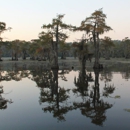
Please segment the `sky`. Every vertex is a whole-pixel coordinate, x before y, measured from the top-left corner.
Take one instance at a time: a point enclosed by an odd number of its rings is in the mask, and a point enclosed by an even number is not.
[[[88,17],[96,10],[103,8],[103,13],[107,15],[107,17],[106,21],[107,25],[111,26],[113,30],[107,33],[100,37],[108,36],[112,38],[112,40],[121,40],[125,38],[125,37],[129,37],[130,39],[130,0],[0,0],[0,21],[6,23],[7,27],[12,27],[12,29],[13,30],[4,32],[1,36],[5,40],[14,40],[16,39],[29,41],[32,39],[36,39],[38,38],[38,34],[42,31],[41,27],[43,24],[47,24],[51,23],[53,18],[56,18],[57,14],[65,14],[63,20],[66,24],[70,24],[76,26],[80,26],[81,21]],[[80,33],[68,32],[69,37],[66,42],[72,42],[78,40],[76,39],[81,39],[83,33]]]

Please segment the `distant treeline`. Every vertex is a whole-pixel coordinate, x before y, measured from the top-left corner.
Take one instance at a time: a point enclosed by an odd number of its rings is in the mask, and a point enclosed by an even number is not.
[[[45,60],[47,57],[47,53],[50,51],[46,49],[46,47],[40,45],[38,42],[36,44],[37,39],[35,39],[30,42],[17,40],[13,41],[9,41],[1,42],[1,50],[0,48],[1,56],[4,57],[12,57],[12,58],[16,56],[17,57],[24,57],[22,58],[28,57],[32,57],[32,59],[39,59],[40,57],[44,57]],[[108,59],[111,57],[114,58],[122,58],[122,57],[126,58],[130,58],[130,42],[126,42],[119,40],[113,40],[113,45],[103,45],[105,44],[101,42],[100,45],[100,49],[99,54],[100,52],[100,57],[102,57]],[[78,57],[78,53],[77,48],[73,45],[75,44],[71,42],[69,43],[60,44],[58,47],[59,50],[58,55],[60,57],[63,59],[66,59],[66,57]],[[89,53],[90,53],[94,55],[94,50],[93,43],[88,43],[88,47]]]

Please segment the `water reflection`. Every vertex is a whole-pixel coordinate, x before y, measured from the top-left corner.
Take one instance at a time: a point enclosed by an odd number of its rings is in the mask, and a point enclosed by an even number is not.
[[[96,125],[103,126],[107,118],[108,109],[113,108],[114,106],[110,99],[106,101],[106,98],[110,98],[112,94],[113,94],[115,90],[115,86],[112,82],[113,78],[114,77],[112,72],[108,69],[101,71],[95,70],[92,72],[85,70],[87,69],[82,69],[78,71],[76,71],[77,76],[73,75],[71,78],[71,82],[73,83],[73,87],[68,89],[67,90],[68,86],[65,86],[68,81],[69,83],[68,75],[73,72],[70,71],[72,70],[67,70],[63,68],[61,70],[51,69],[53,70],[47,69],[40,65],[38,66],[33,66],[29,67],[25,66],[20,66],[16,64],[13,64],[12,68],[11,68],[7,71],[2,70],[2,66],[1,68],[0,79],[2,81],[4,80],[9,81],[13,80],[17,81],[21,81],[23,78],[27,78],[32,80],[32,81],[36,83],[37,89],[40,90],[40,94],[38,95],[39,99],[38,102],[40,105],[41,110],[44,114],[48,114],[49,113],[55,120],[62,121],[66,121],[70,111],[80,111],[82,117],[86,117],[91,120],[92,124]],[[4,99],[2,94],[3,92],[3,88],[0,88],[0,102],[0,109],[6,109],[8,100]],[[60,84],[61,79],[65,85],[62,88]],[[125,73],[127,72],[123,72],[121,73]]]
[[[87,75],[86,75],[85,71],[83,72],[79,72],[79,77],[77,79],[77,83],[75,78],[75,84],[77,88],[76,91],[74,88],[73,92],[76,93],[77,93],[77,91],[83,96],[84,96],[83,100],[80,101],[82,102],[75,102],[73,103],[76,109],[80,109],[81,110],[81,114],[87,117],[91,118],[92,122],[93,123],[97,125],[103,125],[103,123],[106,119],[106,115],[105,114],[106,110],[112,107],[113,105],[100,99],[101,93],[100,95],[99,78],[99,70],[94,70],[95,78],[94,85],[88,88],[88,83],[90,80],[91,82],[93,78],[91,74],[91,73]],[[108,92],[110,91],[108,91],[103,92],[108,95],[108,94],[112,94]],[[108,87],[107,86],[105,90],[107,90]]]
[[[130,67],[129,66],[125,66],[124,70],[126,70],[120,74],[122,74],[122,78],[126,79],[127,81],[130,77]]]
[[[47,69],[40,68],[34,67],[33,70],[30,71],[31,76],[32,75],[31,79],[36,82],[37,86],[39,87],[41,92],[40,93],[39,101],[40,105],[44,104],[45,102],[46,106],[41,109],[45,112],[49,112],[53,114],[53,117],[57,118],[59,122],[60,121],[65,121],[64,113],[65,115],[71,108],[71,106],[65,105],[64,106],[60,105],[62,103],[66,101],[69,97],[69,93],[70,89],[65,89],[59,86],[58,83],[58,78],[60,77],[62,80],[67,81],[65,74],[69,73],[69,70],[64,70],[59,71],[56,69],[49,70]]]
[[[4,94],[3,85],[2,87],[1,81],[7,80],[8,82],[8,77],[5,73],[1,68],[1,65],[0,68],[0,109],[6,109],[7,107],[7,103],[13,103],[12,100],[8,100],[4,98],[3,98],[2,94]]]
[[[1,94],[3,93],[3,88],[4,87],[0,86],[0,109],[6,109],[7,107],[7,100],[4,99]]]
[[[112,72],[119,72],[122,76],[122,78],[128,80],[130,77],[130,64],[124,63],[120,64],[122,63],[118,63],[116,64],[112,64],[109,66],[105,67],[104,71],[103,69],[103,74],[104,72],[110,74],[111,76]],[[110,78],[110,77],[109,76],[109,78]]]
[[[53,114],[53,117],[57,118],[60,121],[65,121],[64,113],[65,115],[69,110],[73,109],[70,107],[73,107],[66,104],[63,106],[64,105],[59,105],[62,103],[66,101],[69,97],[68,93],[69,93],[70,90],[69,89],[65,90],[65,89],[60,87],[59,85],[58,87],[58,70],[56,69],[52,69],[48,75],[48,77],[49,78],[45,79],[48,84],[47,88],[46,86],[41,88],[40,99],[40,104],[45,103],[46,103],[46,107],[45,107],[41,109],[45,112],[49,112]],[[62,72],[63,74],[63,71]],[[61,76],[61,73],[60,74]]]
[[[111,72],[107,70],[103,70],[102,72],[101,70],[101,75],[100,79],[102,82],[103,80],[105,84],[103,90],[103,96],[107,97],[111,94],[113,94],[113,93],[115,89],[115,88],[114,84],[109,83],[112,81],[113,77],[113,76],[112,72]]]
[[[85,69],[81,69],[79,72],[78,78],[75,77],[74,79],[74,83],[76,87],[76,89],[73,89],[73,92],[77,94],[79,91],[80,95],[81,96],[87,96],[88,94],[88,80],[89,78],[92,79],[91,72],[89,77],[86,73],[86,70]]]

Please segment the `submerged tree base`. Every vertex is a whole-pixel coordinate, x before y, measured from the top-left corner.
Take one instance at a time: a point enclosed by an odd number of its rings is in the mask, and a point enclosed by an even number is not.
[[[12,61],[18,61],[18,59],[12,59]]]
[[[94,64],[93,69],[103,69],[103,65],[101,64]]]
[[[51,69],[59,69],[59,66],[51,66]]]
[[[61,57],[61,59],[65,60],[67,58],[65,57]]]

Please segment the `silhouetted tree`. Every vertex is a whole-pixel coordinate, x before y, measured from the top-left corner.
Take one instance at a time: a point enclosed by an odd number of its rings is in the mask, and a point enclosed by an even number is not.
[[[45,23],[42,27],[43,29],[47,29],[47,34],[48,32],[51,36],[51,45],[52,45],[50,56],[51,66],[52,70],[54,68],[59,68],[58,63],[58,50],[59,42],[63,40],[65,41],[66,38],[68,38],[67,34],[62,31],[65,29],[70,29],[73,27],[70,25],[68,25],[62,22],[62,20],[64,16],[65,15],[58,15],[56,16],[58,17],[53,19],[51,24],[45,25]]]
[[[107,16],[103,13],[102,9],[98,9],[100,10],[97,10],[91,14],[91,16],[86,18],[86,19],[82,21],[80,27],[76,28],[75,31],[77,30],[84,31],[88,34],[90,41],[92,41],[94,44],[95,52],[94,50],[95,54],[95,57],[94,68],[100,68],[99,59],[99,46],[100,40],[99,35],[103,34],[105,32],[112,30],[111,27],[107,26],[105,21],[106,17]]]

